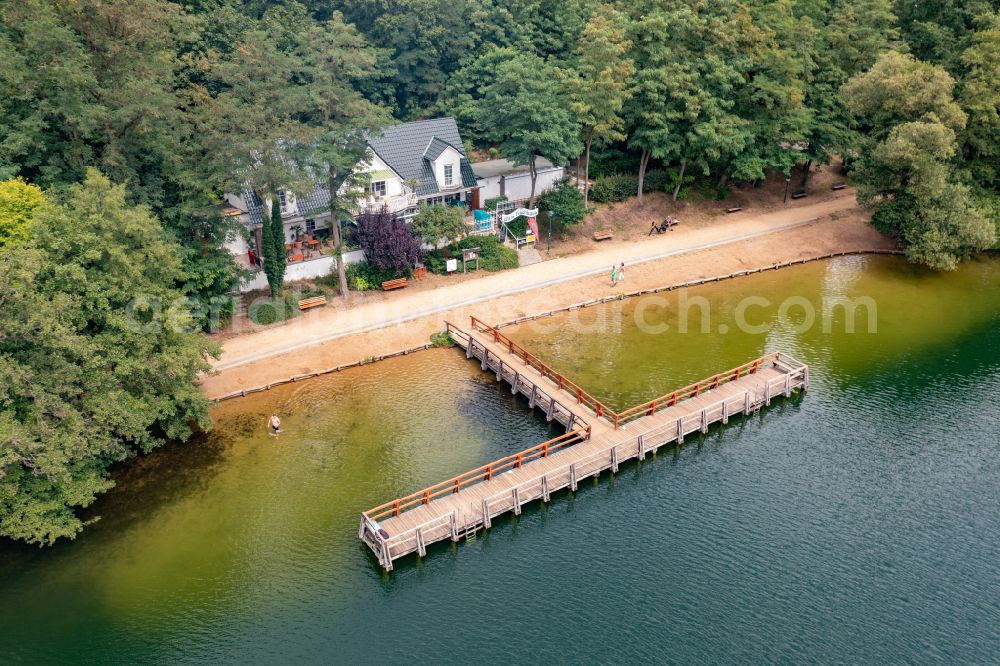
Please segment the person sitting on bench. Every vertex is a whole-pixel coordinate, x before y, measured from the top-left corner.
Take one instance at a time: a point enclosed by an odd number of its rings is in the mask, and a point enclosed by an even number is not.
[[[648,235],[651,235],[655,231],[658,233],[664,233],[669,230],[672,230],[672,227],[677,225],[678,221],[668,215],[658,227],[654,222],[652,225]]]

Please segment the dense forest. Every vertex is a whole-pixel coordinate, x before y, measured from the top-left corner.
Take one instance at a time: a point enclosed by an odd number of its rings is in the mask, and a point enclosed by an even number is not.
[[[948,270],[972,252],[996,246],[1000,204],[1000,0],[629,0],[612,4],[588,0],[245,0],[73,0],[0,0],[0,450],[0,535],[42,544],[77,534],[83,525],[76,512],[109,486],[108,466],[208,423],[206,402],[192,385],[213,349],[196,331],[223,316],[240,272],[221,246],[230,228],[215,212],[222,193],[247,186],[264,194],[325,184],[337,193],[364,148],[364,135],[394,121],[453,114],[467,141],[524,164],[538,154],[558,163],[635,172],[638,197],[652,165],[671,174],[666,193],[676,197],[682,183],[697,177],[718,188],[798,169],[804,181],[814,166],[843,160],[878,228],[898,238],[912,261]],[[138,336],[121,313],[130,307],[148,332]],[[135,313],[136,293],[150,300]]]

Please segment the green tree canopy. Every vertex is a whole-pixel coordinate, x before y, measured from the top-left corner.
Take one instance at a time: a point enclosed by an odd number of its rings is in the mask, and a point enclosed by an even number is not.
[[[627,56],[632,44],[626,39],[627,16],[608,5],[599,5],[586,24],[576,49],[569,73],[569,82],[571,106],[580,126],[584,152],[584,182],[589,182],[590,151],[595,141],[600,145],[612,141],[625,140],[623,109],[630,92],[629,84],[635,69],[632,60]],[[587,192],[585,187],[584,200],[586,205]]]
[[[36,211],[32,225],[33,246],[10,249],[0,264],[0,446],[0,535],[35,543],[50,543],[61,537],[72,537],[84,527],[75,512],[113,485],[106,471],[111,464],[161,445],[166,438],[186,439],[194,427],[208,427],[208,402],[194,383],[198,374],[209,369],[205,357],[218,349],[201,335],[187,331],[194,326],[182,291],[175,287],[182,279],[179,247],[168,240],[158,221],[143,207],[130,207],[125,200],[125,189],[92,170],[83,184],[71,186],[63,203],[44,202]]]
[[[479,91],[479,97],[476,103],[476,116],[481,126],[487,129],[489,138],[499,143],[503,154],[517,164],[528,165],[531,179],[530,205],[534,204],[537,175],[536,157],[540,155],[557,164],[565,164],[580,152],[579,132],[553,67],[537,56],[525,53],[516,53],[496,64],[493,78],[485,81]]]
[[[467,230],[462,209],[454,206],[436,205],[421,205],[416,216],[412,219],[410,224],[413,232],[422,238],[425,243],[435,245],[442,241],[455,239]]]
[[[859,202],[873,210],[873,222],[878,228],[899,238],[911,259],[938,269],[952,269],[972,251],[988,248],[996,242],[996,228],[972,197],[969,187],[964,184],[956,163],[959,155],[957,133],[965,127],[966,116],[953,99],[954,80],[941,67],[918,61],[911,56],[888,52],[867,72],[856,76],[845,84],[843,91],[848,104],[869,128],[869,139],[865,142],[856,175]]]
[[[6,247],[20,244],[29,238],[29,227],[34,211],[45,200],[41,189],[36,185],[27,183],[22,179],[18,178],[0,182],[0,251]]]

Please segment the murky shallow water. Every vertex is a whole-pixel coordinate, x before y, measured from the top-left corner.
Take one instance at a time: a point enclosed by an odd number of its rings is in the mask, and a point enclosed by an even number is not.
[[[437,544],[424,559],[403,560],[386,576],[356,538],[358,511],[554,435],[542,418],[453,349],[428,351],[221,405],[217,430],[200,445],[169,447],[131,466],[97,509],[103,518],[76,541],[45,550],[7,545],[0,555],[0,659],[17,662],[259,662],[564,661],[995,661],[1000,648],[1000,261],[981,261],[950,275],[929,275],[890,258],[844,258],[689,290],[707,301],[710,333],[677,333],[677,301],[629,301],[546,320],[549,330],[522,327],[508,332],[610,403],[626,406],[778,348],[794,354],[811,365],[813,390],[638,464],[506,519],[472,544]],[[793,296],[809,301],[870,295],[877,304],[877,333],[846,334],[837,324],[800,331],[805,309],[779,306]],[[768,330],[740,333],[735,310],[745,296],[762,296],[773,303],[745,309],[746,319]],[[265,418],[272,410],[283,414],[284,432],[276,438],[265,434]],[[671,330],[655,335],[642,330],[665,322]]]

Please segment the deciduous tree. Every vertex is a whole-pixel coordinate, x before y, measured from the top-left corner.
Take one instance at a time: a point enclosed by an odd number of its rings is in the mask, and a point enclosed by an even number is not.
[[[33,244],[12,249],[0,266],[0,535],[41,544],[76,535],[85,525],[75,513],[113,485],[107,473],[109,465],[161,445],[167,439],[187,439],[193,428],[209,426],[208,402],[195,383],[199,374],[210,369],[204,357],[219,350],[203,336],[189,331],[196,327],[186,308],[184,293],[175,286],[183,280],[179,247],[168,240],[157,219],[146,208],[127,205],[124,186],[115,186],[95,171],[89,171],[84,184],[70,186],[65,203],[45,202],[36,209],[31,229]]]
[[[587,23],[575,52],[571,67],[568,71],[571,105],[580,126],[584,150],[583,181],[589,183],[590,149],[596,140],[597,144],[625,140],[623,110],[630,91],[630,80],[634,72],[634,65],[628,54],[632,43],[626,38],[627,16],[608,5],[599,5]],[[586,205],[589,187],[584,187],[584,205]]]
[[[570,157],[580,154],[579,129],[568,107],[568,101],[558,81],[553,67],[537,56],[526,53],[519,53],[498,63],[493,78],[482,85],[476,104],[476,118],[490,139],[499,143],[503,154],[517,164],[528,165],[531,182],[529,206],[534,206],[537,178],[536,157],[540,155],[557,164],[566,164]]]

